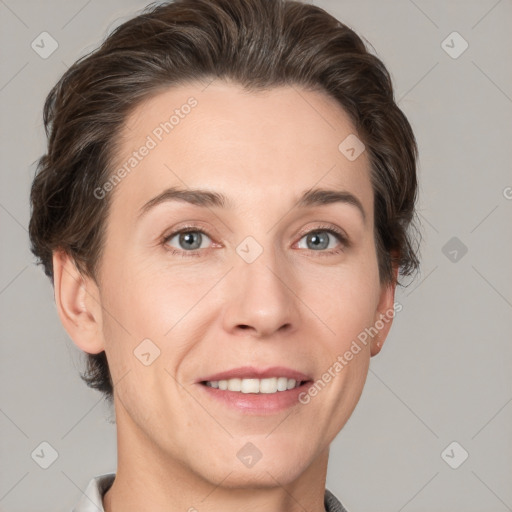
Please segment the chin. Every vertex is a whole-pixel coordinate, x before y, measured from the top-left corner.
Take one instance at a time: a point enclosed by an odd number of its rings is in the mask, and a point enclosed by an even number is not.
[[[285,486],[297,480],[305,469],[293,462],[282,461],[280,464],[265,463],[261,460],[257,465],[251,468],[236,467],[221,475],[215,475],[214,483],[222,482],[222,487],[233,489],[265,489],[274,488],[278,485]],[[229,476],[225,476],[229,473]]]
[[[292,451],[287,447],[272,449],[271,443],[267,443],[267,447],[260,449],[256,448],[256,443],[263,445],[262,441],[255,440],[254,443],[248,440],[241,443],[236,443],[237,447],[233,452],[230,448],[224,449],[222,457],[217,457],[211,451],[208,463],[210,469],[206,475],[203,467],[199,468],[204,478],[216,485],[222,482],[222,487],[229,488],[251,488],[255,489],[271,488],[277,485],[287,485],[297,480],[312,463],[314,456],[308,449],[302,450],[299,442]]]

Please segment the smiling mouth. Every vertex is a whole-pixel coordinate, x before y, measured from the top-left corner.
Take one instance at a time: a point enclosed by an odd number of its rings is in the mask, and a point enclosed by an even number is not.
[[[299,381],[285,377],[272,377],[263,379],[251,378],[246,379],[236,378],[213,381],[202,381],[201,384],[206,386],[224,391],[240,392],[246,394],[273,394],[291,390],[299,387],[310,381]]]

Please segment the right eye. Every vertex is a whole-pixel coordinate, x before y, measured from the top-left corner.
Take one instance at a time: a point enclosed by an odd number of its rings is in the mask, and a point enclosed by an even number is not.
[[[203,242],[206,242],[205,238],[211,241],[211,239],[203,230],[192,230],[189,228],[185,228],[178,231],[176,231],[168,235],[164,238],[163,243],[166,247],[171,247],[170,251],[173,254],[180,254],[183,256],[197,256],[201,255],[197,251],[204,249]],[[172,243],[178,244],[173,246]]]

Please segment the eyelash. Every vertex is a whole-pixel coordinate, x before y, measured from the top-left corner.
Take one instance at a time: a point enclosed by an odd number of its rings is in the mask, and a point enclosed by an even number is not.
[[[210,235],[198,227],[194,226],[186,226],[163,237],[162,244],[167,251],[174,255],[186,258],[189,257],[199,257],[204,249],[196,249],[192,251],[186,251],[173,248],[168,245],[168,242],[177,235],[189,233],[201,233],[212,239]],[[312,233],[317,232],[326,232],[334,236],[343,246],[336,249],[317,251],[307,249],[312,252],[318,252],[320,256],[331,256],[341,253],[346,248],[350,247],[350,243],[346,236],[342,231],[332,227],[333,226],[319,226],[311,230],[301,233],[299,240]]]

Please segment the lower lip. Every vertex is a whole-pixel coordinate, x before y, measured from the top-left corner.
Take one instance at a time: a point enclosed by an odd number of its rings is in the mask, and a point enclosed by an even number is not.
[[[198,384],[211,399],[216,400],[242,412],[252,414],[258,414],[263,415],[277,413],[299,404],[299,395],[307,390],[313,382],[307,381],[300,386],[287,391],[279,391],[275,393],[244,393],[218,389],[200,383]]]

